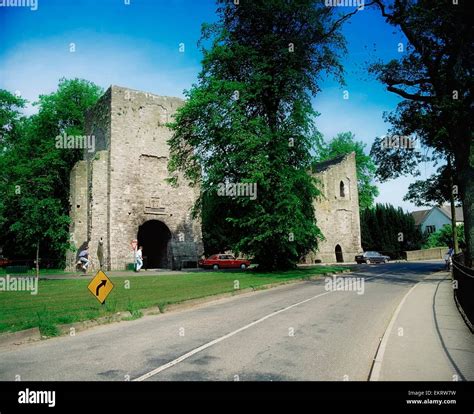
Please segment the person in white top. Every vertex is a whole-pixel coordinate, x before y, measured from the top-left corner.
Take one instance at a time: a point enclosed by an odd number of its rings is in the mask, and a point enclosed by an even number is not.
[[[137,249],[135,260],[136,258],[136,272],[140,271],[141,267],[142,269],[143,263],[142,246],[141,246]]]

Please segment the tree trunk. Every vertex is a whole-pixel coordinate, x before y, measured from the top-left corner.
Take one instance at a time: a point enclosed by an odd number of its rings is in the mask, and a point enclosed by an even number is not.
[[[453,195],[451,194],[450,198],[451,216],[452,236],[454,253],[457,254],[459,253],[458,239],[457,236],[457,227],[456,220],[457,222],[455,204]]]
[[[474,251],[474,139],[466,146],[468,147],[460,150],[466,150],[464,154],[458,154],[456,162],[457,162],[457,167],[461,198],[463,203],[464,229],[466,246],[465,257],[465,265],[469,267],[473,267]]]
[[[450,182],[450,197],[451,219],[452,232],[453,246],[454,252],[455,254],[459,253],[459,249],[457,236],[456,219],[455,199],[454,196],[454,189],[453,172],[451,160],[451,156],[448,156],[448,163]]]
[[[466,175],[465,182],[465,195],[463,199],[464,227],[465,234],[466,248],[465,262],[466,266],[473,267],[474,251],[474,167],[470,166],[469,170]]]

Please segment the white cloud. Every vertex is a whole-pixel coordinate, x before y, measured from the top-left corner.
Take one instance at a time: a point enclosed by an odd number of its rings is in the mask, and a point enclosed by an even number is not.
[[[36,101],[39,95],[54,92],[60,78],[85,78],[105,88],[115,84],[162,95],[182,97],[183,90],[190,87],[196,79],[200,67],[176,50],[158,49],[154,46],[136,43],[128,39],[118,39],[111,37],[102,37],[100,41],[90,39],[88,35],[75,33],[61,38],[51,38],[47,40],[21,44],[13,51],[2,59],[0,71],[0,87],[13,92],[19,90],[22,96],[32,102]],[[27,115],[37,111],[31,105],[26,110]],[[70,52],[70,43],[75,43],[75,53]],[[180,69],[176,69],[178,60],[185,60],[179,65]]]

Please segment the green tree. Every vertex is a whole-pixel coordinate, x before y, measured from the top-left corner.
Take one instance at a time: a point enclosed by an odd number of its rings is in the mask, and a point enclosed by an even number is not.
[[[414,219],[411,214],[405,212],[401,209],[388,204],[379,204],[377,203],[374,208],[369,208],[361,212],[361,240],[364,251],[373,250],[383,252],[389,255],[393,258],[402,258],[402,251],[419,249],[421,247],[422,237],[420,230],[415,225]]]
[[[433,233],[428,236],[426,242],[422,244],[424,249],[428,248],[441,247],[447,246],[452,248],[453,244],[452,230],[451,225],[444,225],[442,228]],[[464,225],[460,225],[456,227],[457,236],[460,246],[463,247],[465,243],[464,236]]]
[[[23,118],[20,113],[27,101],[5,90],[0,89],[0,194],[3,194],[0,198],[0,230],[4,230],[3,229],[7,220],[5,212],[5,196],[8,181],[7,177],[8,173],[8,167],[4,162],[6,152],[10,150],[11,146],[17,141],[22,129]],[[2,239],[0,235],[0,243],[2,245]]]
[[[229,201],[226,197],[220,197],[215,193],[207,192],[202,195],[202,207],[201,211],[202,233],[204,248],[204,252],[206,256],[226,251],[232,249],[237,242],[240,234],[234,231],[228,231],[232,226],[227,220],[228,217],[238,217],[240,212],[237,204]]]
[[[474,61],[473,34],[468,1],[452,2],[425,0],[395,0],[389,1],[373,0],[389,24],[399,28],[406,37],[408,43],[405,52],[400,59],[372,65],[371,70],[390,91],[404,98],[394,113],[387,115],[387,119],[393,126],[391,133],[403,136],[412,136],[417,138],[421,146],[432,151],[432,158],[452,162],[453,180],[458,186],[464,214],[467,262],[470,266],[474,257],[474,149],[472,108],[473,104],[473,84],[472,69]],[[382,180],[413,172],[427,156],[410,148],[387,148],[379,138],[372,148],[372,154],[380,166],[379,175]]]
[[[22,115],[21,117],[21,109],[26,105],[26,100],[0,88],[0,148],[2,152],[6,150],[11,143],[12,143],[19,132]]]
[[[325,71],[333,73],[341,81],[341,67],[338,61],[338,52],[343,49],[344,41],[338,30],[345,18],[333,21],[333,8],[323,6],[325,2],[312,0],[257,2],[244,1],[236,5],[231,2],[218,0],[217,23],[203,26],[201,45],[208,44],[208,48],[202,47],[204,57],[197,85],[187,92],[187,103],[178,111],[175,122],[171,124],[174,134],[170,141],[171,158],[168,166],[175,182],[178,169],[194,184],[199,183],[204,194],[214,195],[218,193],[218,185],[243,183],[257,185],[258,195],[254,200],[248,197],[230,197],[227,201],[236,207],[224,209],[226,231],[233,234],[232,250],[253,256],[261,269],[284,269],[294,267],[298,260],[316,246],[321,234],[315,222],[313,200],[318,193],[314,181],[308,173],[311,163],[310,152],[314,145],[314,118],[316,114],[311,105],[310,97],[319,91],[319,76]]]
[[[373,184],[377,167],[370,156],[365,153],[365,144],[360,141],[356,141],[355,136],[352,132],[340,133],[330,141],[326,143],[322,138],[318,141],[316,150],[315,163],[321,162],[338,156],[355,152],[358,185],[359,201],[360,210],[364,210],[373,206],[375,197],[379,194],[378,188]]]
[[[64,133],[68,135],[84,135],[84,114],[86,109],[96,102],[102,91],[99,87],[88,81],[76,79],[72,80],[61,79],[57,91],[48,95],[42,95],[37,103],[40,112],[22,121],[21,131],[10,146],[0,156],[2,192],[4,196],[2,202],[2,214],[5,220],[2,226],[2,241],[5,245],[4,251],[10,256],[31,258],[32,255],[56,259],[56,265],[64,264],[65,253],[69,247],[69,175],[72,167],[82,154],[81,149],[65,149],[56,147],[56,136]]]
[[[404,198],[405,201],[410,201],[419,207],[424,206],[441,205],[449,202],[452,191],[450,183],[450,175],[451,173],[447,165],[443,165],[442,167],[438,168],[437,173],[432,175],[425,180],[418,180],[410,184],[408,188],[408,191]],[[457,195],[454,200],[460,201]]]

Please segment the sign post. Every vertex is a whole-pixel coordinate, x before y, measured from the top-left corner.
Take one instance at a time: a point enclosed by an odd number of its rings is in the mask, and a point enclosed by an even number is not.
[[[89,291],[92,293],[101,304],[104,304],[106,299],[112,290],[113,290],[114,286],[112,282],[101,269],[91,281],[88,286]]]

